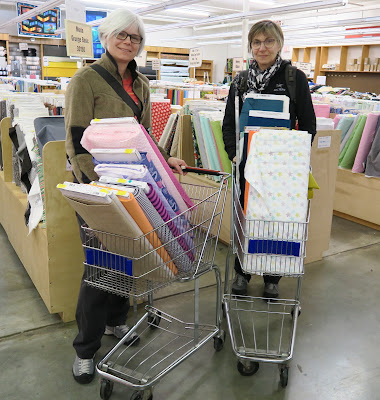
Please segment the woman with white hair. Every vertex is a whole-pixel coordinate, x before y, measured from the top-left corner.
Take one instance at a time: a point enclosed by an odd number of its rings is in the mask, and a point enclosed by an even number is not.
[[[149,82],[147,78],[137,71],[135,57],[143,51],[145,40],[145,30],[141,18],[127,9],[117,9],[108,15],[98,28],[100,40],[107,53],[89,67],[81,68],[70,81],[67,89],[65,103],[66,149],[77,182],[86,183],[98,179],[91,156],[80,144],[84,130],[89,126],[92,119],[128,117],[135,117],[149,133],[151,129],[151,111]],[[112,335],[121,338],[131,329],[125,324],[129,307],[129,299],[111,294],[87,285],[82,278],[76,313],[76,318],[79,332],[73,343],[76,355],[73,367],[73,376],[78,383],[90,383],[94,376],[94,355],[100,347],[103,334]],[[163,149],[158,147],[169,165],[182,174],[181,166],[187,166],[184,161],[171,156]],[[137,337],[133,336],[130,342],[137,342]],[[78,215],[79,224],[85,223]]]

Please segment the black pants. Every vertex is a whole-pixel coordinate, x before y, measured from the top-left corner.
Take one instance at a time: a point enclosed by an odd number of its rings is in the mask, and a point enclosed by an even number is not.
[[[79,358],[88,359],[93,357],[101,345],[101,339],[104,333],[106,325],[111,326],[123,325],[126,321],[128,311],[130,306],[129,302],[129,298],[118,296],[90,286],[84,281],[85,273],[82,278],[79,294],[76,312],[76,319],[79,332],[73,342],[73,345]],[[77,214],[77,219],[80,226],[85,223],[81,217]],[[83,244],[84,238],[83,233],[81,230],[80,235]]]
[[[234,268],[236,273],[244,276],[247,280],[249,282],[251,278],[251,275],[243,272],[238,257],[236,257],[235,260],[235,264]],[[263,274],[264,283],[269,283],[278,284],[278,283],[281,278],[281,276],[278,276]]]

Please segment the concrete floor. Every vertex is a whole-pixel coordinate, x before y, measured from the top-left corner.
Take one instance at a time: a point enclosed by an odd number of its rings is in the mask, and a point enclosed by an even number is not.
[[[261,364],[258,373],[251,377],[242,377],[237,370],[228,335],[224,349],[220,352],[214,352],[212,341],[207,344],[163,379],[154,389],[154,399],[169,400],[263,399],[314,400],[380,400],[380,366],[379,351],[380,309],[378,303],[380,296],[380,233],[370,229],[339,218],[334,218],[330,249],[323,260],[307,265],[302,285],[302,313],[298,321],[294,356],[289,373],[289,383],[286,389],[280,388],[278,369],[275,365]],[[72,379],[71,368],[75,354],[71,345],[77,330],[75,323],[63,324],[57,316],[49,314],[23,267],[9,243],[4,230],[0,228],[0,400],[38,399],[47,400],[90,400],[99,398],[99,380],[95,379],[90,385],[79,385]],[[189,292],[160,299],[155,303],[156,307],[185,320],[191,321],[193,293]],[[201,321],[212,323],[214,315],[215,287],[201,288]],[[294,292],[294,279],[283,279],[280,285],[281,297],[291,297]],[[116,384],[111,399],[129,399],[133,391],[122,385]],[[116,344],[116,339],[105,337],[97,360]],[[261,278],[255,276],[249,290],[251,295],[259,295],[262,289]],[[217,263],[222,266],[226,252],[224,246],[219,245]],[[212,281],[209,276],[203,285]]]

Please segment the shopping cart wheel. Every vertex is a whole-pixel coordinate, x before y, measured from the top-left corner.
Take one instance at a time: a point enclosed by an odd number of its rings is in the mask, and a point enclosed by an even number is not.
[[[155,329],[159,326],[161,319],[161,313],[162,312],[158,311],[157,312],[148,316],[148,325],[149,325],[151,329]]]
[[[226,332],[222,330],[221,330],[218,335],[214,337],[214,349],[218,352],[222,350],[223,349],[226,336]]]
[[[289,367],[285,365],[284,365],[280,367],[280,382],[282,387],[285,388],[287,386],[288,382],[288,373]]]
[[[298,316],[300,316],[301,312],[301,307],[299,307],[298,310]],[[294,307],[291,311],[292,318],[294,318]]]
[[[133,392],[132,396],[131,396],[130,400],[153,400],[153,395],[151,390],[147,390],[145,391],[137,391]]]
[[[259,367],[259,363],[257,362],[249,361],[245,361],[243,362],[239,360],[237,364],[237,368],[239,372],[242,376],[251,376],[255,374],[258,371]]]
[[[109,400],[112,394],[114,384],[115,383],[109,380],[103,379],[101,380],[100,389],[100,396],[102,400]]]

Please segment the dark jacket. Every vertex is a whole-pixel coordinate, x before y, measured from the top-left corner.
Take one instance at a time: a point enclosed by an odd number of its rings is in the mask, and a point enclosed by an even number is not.
[[[94,166],[91,155],[82,147],[80,143],[84,130],[89,126],[92,119],[131,117],[135,116],[132,110],[96,71],[89,67],[85,67],[78,70],[70,82],[67,89],[65,99],[66,150],[75,176],[79,182],[87,182],[98,178],[94,170]],[[142,110],[141,123],[149,133],[151,126],[151,112],[149,80],[136,70],[136,63],[133,59],[128,65],[133,81],[132,85],[133,91],[139,100],[139,105]],[[95,63],[100,65],[113,75],[122,86],[122,79],[118,71],[117,64],[111,55],[107,52]],[[163,149],[158,148],[166,160],[169,156]],[[155,138],[151,135],[152,138],[157,145]]]
[[[296,102],[291,102],[290,106],[291,128],[294,129],[296,125],[296,120],[298,120],[298,129],[307,131],[311,134],[313,139],[316,133],[316,120],[307,79],[305,75],[302,71],[297,69],[296,76]],[[235,85],[231,84],[226,107],[222,130],[225,149],[231,161],[236,154],[235,108]],[[268,85],[262,94],[270,94],[287,95],[290,99],[290,94],[286,85],[285,76],[285,66],[291,62],[284,60],[281,65],[280,68],[270,80]],[[241,96],[239,96],[239,112],[241,111],[243,104]],[[239,87],[239,77],[237,77],[237,87]]]

